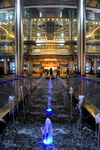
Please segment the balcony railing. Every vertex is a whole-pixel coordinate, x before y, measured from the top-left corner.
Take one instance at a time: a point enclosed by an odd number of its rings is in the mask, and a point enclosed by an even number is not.
[[[91,49],[87,49],[86,52],[87,53],[100,53],[100,50],[99,49],[95,50]]]
[[[13,50],[0,50],[0,54],[4,54],[2,53],[9,54],[7,53],[11,54],[14,54],[16,52]]]
[[[41,55],[45,54],[44,55],[49,54],[53,55],[51,54],[65,55],[72,55],[77,53],[77,50],[73,50],[72,48],[72,50],[64,49],[33,49],[35,50],[29,49],[31,50],[27,50],[23,51],[27,54],[34,55]]]
[[[25,49],[24,52],[25,55],[28,55],[26,54],[31,55],[41,55],[45,54],[44,55],[49,54],[53,55],[52,54],[67,55],[77,55],[77,49],[69,49],[71,50],[67,49],[27,49],[29,50]],[[0,50],[0,54],[2,55],[3,54],[7,54],[14,55],[15,54],[15,50]],[[99,49],[95,50],[91,49],[87,49],[86,52],[86,53],[91,54],[92,53],[97,54],[95,53],[99,54],[98,53],[100,54],[100,50]]]

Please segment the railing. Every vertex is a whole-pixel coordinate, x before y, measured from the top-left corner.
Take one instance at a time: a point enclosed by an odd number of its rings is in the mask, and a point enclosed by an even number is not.
[[[75,53],[78,51],[76,50],[75,50],[71,49],[73,50],[63,49],[56,49],[58,50],[52,49],[46,49],[48,50],[44,49],[37,49],[33,50],[31,49],[29,50],[25,50],[23,51],[29,54],[39,53],[44,52],[44,53],[48,52],[52,52],[50,53],[54,52],[67,53]],[[11,53],[13,53],[14,55],[15,51],[16,50],[0,50],[0,54],[5,53],[13,54]]]
[[[0,50],[0,54],[5,53],[14,54],[16,52],[13,50]]]
[[[88,49],[87,48],[86,53],[100,53],[100,52],[99,48],[98,50]]]
[[[38,54],[39,55],[40,55],[44,53],[44,55],[49,53],[50,54],[61,54],[59,55],[63,54],[65,55],[76,54],[77,52],[77,50],[70,49],[72,50],[64,49],[46,49],[48,50],[44,49],[35,49],[33,50],[29,49],[31,50],[27,50],[23,51],[29,54],[32,55]]]
[[[67,49],[32,49],[26,50],[25,48],[24,53],[28,54],[33,55],[37,54],[40,55],[44,53],[45,56],[46,52],[48,55],[48,53],[55,54],[53,53],[57,54],[55,53],[62,54],[66,54],[64,55],[69,54],[69,55],[72,54],[77,54],[77,49],[69,49],[71,50]],[[0,50],[0,54],[15,54],[15,50]],[[92,54],[90,53],[96,53],[94,54],[98,53],[96,54],[100,53],[100,49],[95,50],[91,49],[87,49],[86,52],[86,53],[90,54],[88,53]]]

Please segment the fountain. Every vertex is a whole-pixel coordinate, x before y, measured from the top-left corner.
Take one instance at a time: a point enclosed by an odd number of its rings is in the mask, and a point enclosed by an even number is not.
[[[9,108],[9,114],[12,114],[14,111],[14,96],[9,96],[8,102]]]
[[[9,115],[11,115],[11,117],[13,124],[13,129],[14,137],[15,139],[15,135],[14,122],[14,96],[9,96],[8,102],[9,106],[10,111],[9,109]]]
[[[51,95],[52,91],[51,88],[49,88],[48,93],[50,93]]]
[[[0,149],[29,149],[39,149],[37,150],[44,148],[45,150],[54,149],[58,150],[58,149],[62,150],[66,149],[70,150],[75,149],[85,149],[85,150],[89,149],[93,150],[94,149],[96,150],[97,138],[94,137],[94,132],[90,131],[85,127],[84,131],[82,127],[82,132],[81,143],[79,137],[78,138],[79,132],[77,133],[76,124],[78,115],[78,111],[75,110],[73,114],[73,120],[71,120],[70,115],[70,99],[68,99],[67,110],[63,102],[64,97],[62,95],[65,91],[64,85],[63,87],[61,83],[61,82],[53,80],[53,86],[52,93],[47,95],[48,87],[48,80],[46,79],[39,87],[39,92],[42,92],[41,93],[37,95],[36,90],[33,90],[32,96],[30,97],[30,101],[26,101],[25,108],[26,114],[25,119],[24,121],[23,114],[23,110],[18,113],[14,126],[16,130],[15,131],[15,138],[13,138],[13,132],[12,123],[8,125],[4,132],[2,134],[0,140]],[[56,112],[53,116],[47,115],[46,116],[43,112],[44,106],[45,108],[48,106],[53,108]],[[43,132],[41,131],[40,130],[43,125]],[[23,87],[26,88],[24,85],[23,83]],[[52,133],[52,132],[54,133],[52,137]],[[48,105],[45,107],[45,104]],[[52,129],[52,125],[53,127],[53,132]],[[54,97],[54,101],[52,100]],[[80,107],[78,107],[79,109],[80,111]],[[51,123],[52,121],[53,125]],[[56,85],[57,82],[57,87]],[[74,104],[73,107],[74,109]],[[43,122],[44,119],[44,124]],[[43,138],[42,136],[43,133]]]
[[[51,100],[52,99],[48,98],[48,108],[51,108]]]
[[[70,92],[69,90],[71,102],[71,119],[72,117],[72,99],[73,89],[74,88],[70,87]]]
[[[29,83],[27,89],[28,87],[28,95],[30,98],[30,85]]]
[[[24,100],[23,87],[24,86],[20,86],[19,89],[19,93],[21,100],[22,98],[23,104],[23,109],[24,119],[25,117],[25,111]],[[18,110],[18,106],[17,104],[17,108]]]
[[[19,94],[21,99],[23,99],[23,86],[20,86],[19,89]]]
[[[50,90],[52,87],[52,81],[50,76],[48,87],[49,85]]]
[[[52,93],[52,89],[51,91],[52,87],[52,82],[51,77],[50,77],[48,85],[49,87],[48,93]]]
[[[47,117],[44,125],[44,129],[42,130],[43,140],[43,144],[47,146],[48,144],[49,146],[52,145],[53,141],[53,132],[51,120],[48,118]]]
[[[51,102],[52,98],[50,94],[48,98],[48,103],[47,104],[48,108],[46,109],[46,113],[49,114],[53,113],[51,106]],[[51,87],[52,89],[52,82],[51,77],[50,77],[48,85],[49,87],[48,93],[51,94],[52,92]]]
[[[81,130],[82,122],[81,124],[82,120],[82,108],[84,97],[84,95],[79,95],[79,101],[77,105],[77,106],[79,113],[79,117],[77,125],[77,127],[79,131],[79,136],[81,139]]]
[[[100,113],[98,113],[95,117],[96,127],[96,132],[97,142],[98,150],[99,148],[100,143],[99,145],[100,139]]]
[[[51,107],[51,99],[52,99],[50,95],[48,98],[47,106],[46,113],[49,115],[53,113],[53,111]]]

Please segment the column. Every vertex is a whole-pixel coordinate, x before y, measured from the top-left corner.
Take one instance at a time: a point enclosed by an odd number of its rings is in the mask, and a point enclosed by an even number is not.
[[[29,27],[29,33],[30,39],[28,40],[32,41],[32,12],[30,12],[30,18],[29,25],[30,29]]]
[[[27,63],[27,67],[28,75],[32,74],[33,70],[33,66],[32,61],[28,60]]]
[[[23,0],[15,0],[15,75],[18,76],[22,75],[23,73]]]
[[[7,58],[4,58],[4,73],[5,75],[8,74],[8,70],[7,69],[8,65],[7,62]]]
[[[93,62],[94,74],[98,73],[97,72],[97,59],[98,58],[94,57],[94,64]]]
[[[85,58],[86,59],[85,53],[85,49],[86,41],[85,43],[86,31],[86,15],[85,4],[85,0],[79,0],[77,1],[78,7],[77,5],[78,9],[77,7],[78,19],[78,39],[77,43],[78,49],[78,70],[80,75],[85,75],[85,60],[86,62]]]
[[[27,39],[28,41],[32,41],[32,14],[31,9],[29,13],[27,16],[26,21],[27,19],[26,24],[26,29]]]
[[[73,73],[74,65],[74,61],[72,60],[70,60],[68,66],[69,70],[69,74],[72,75]]]
[[[70,41],[74,40],[74,11],[70,10],[69,11],[69,39]],[[73,45],[70,44],[69,47],[70,52],[73,52]]]
[[[74,37],[73,38],[74,34],[74,11],[70,10],[69,11],[69,40],[72,41]]]

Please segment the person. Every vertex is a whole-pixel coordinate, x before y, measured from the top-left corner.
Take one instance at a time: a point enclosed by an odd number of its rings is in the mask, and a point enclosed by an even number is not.
[[[90,74],[92,74],[92,68],[91,66]]]
[[[49,70],[47,68],[46,70],[46,75],[50,74],[49,73]]]
[[[53,71],[51,67],[50,70],[50,75],[53,76]]]
[[[74,75],[77,74],[77,68],[75,66]]]
[[[40,74],[41,77],[43,72],[43,71],[41,69]]]
[[[57,69],[56,76],[60,76],[60,71],[61,70]]]
[[[69,75],[69,68],[67,68],[66,73],[67,78]]]
[[[45,69],[43,69],[43,75],[45,73]]]

